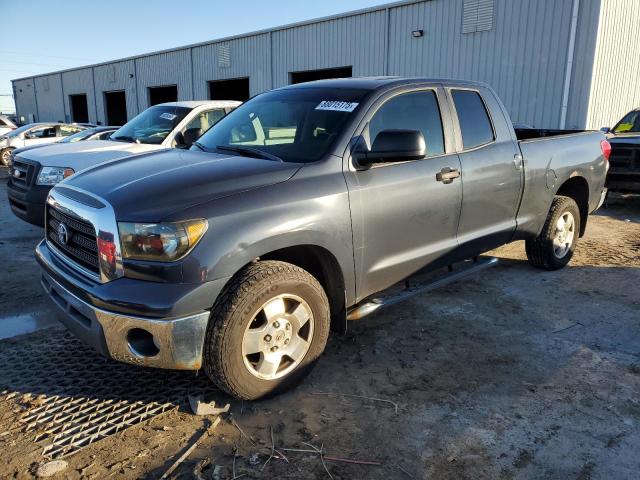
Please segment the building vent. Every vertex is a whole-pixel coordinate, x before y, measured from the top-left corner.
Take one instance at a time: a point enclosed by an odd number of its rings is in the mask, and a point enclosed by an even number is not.
[[[230,44],[221,44],[217,46],[218,62],[218,68],[229,68],[231,65],[231,61]]]
[[[44,77],[43,82],[43,87],[44,91],[48,91],[50,90],[49,79],[48,77]]]
[[[115,66],[109,66],[107,72],[107,79],[109,83],[115,83],[116,81],[116,75]]]
[[[464,0],[463,9],[463,34],[472,33],[491,30],[493,25],[494,5],[494,0]]]

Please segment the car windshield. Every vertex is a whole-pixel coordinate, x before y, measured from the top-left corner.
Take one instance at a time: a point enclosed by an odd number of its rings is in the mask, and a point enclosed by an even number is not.
[[[72,143],[83,140],[84,139],[90,136],[96,132],[92,129],[86,129],[66,137],[59,142],[60,143]]]
[[[322,158],[341,134],[346,123],[356,112],[370,90],[311,87],[303,87],[270,92],[258,96],[234,110],[204,134],[192,148],[223,153],[234,152],[240,155],[255,156],[274,159],[278,158],[288,162],[313,162]]]
[[[121,141],[134,143],[157,144],[161,144],[168,135],[185,117],[192,110],[191,108],[162,105],[158,105],[149,108],[134,118],[111,135],[111,140]]]
[[[20,127],[4,135],[6,137],[16,137],[22,133],[30,130],[39,126],[46,126],[45,124],[39,125],[29,124]]]
[[[613,132],[616,133],[636,133],[640,132],[640,111],[634,111],[629,113],[614,127]]]

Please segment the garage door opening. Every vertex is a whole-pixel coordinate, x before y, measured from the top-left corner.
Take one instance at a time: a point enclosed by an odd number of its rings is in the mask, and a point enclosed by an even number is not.
[[[167,85],[169,86],[150,87],[148,88],[149,94],[149,102],[150,106],[156,105],[161,103],[172,102],[177,101],[178,96],[177,85]]]
[[[230,79],[223,80],[209,81],[209,100],[232,100],[245,101],[250,98],[250,88],[249,77],[244,78]]]
[[[326,69],[315,70],[294,72],[290,72],[290,84],[295,84],[325,79],[340,78],[345,78],[352,77],[352,69],[351,65],[346,67],[342,67]]]
[[[120,91],[104,92],[106,120],[107,125],[116,126],[123,126],[127,121],[126,99],[125,90]]]
[[[87,98],[86,94],[77,94],[75,95],[69,95],[69,100],[71,109],[72,121],[78,123],[89,123],[88,111]]]

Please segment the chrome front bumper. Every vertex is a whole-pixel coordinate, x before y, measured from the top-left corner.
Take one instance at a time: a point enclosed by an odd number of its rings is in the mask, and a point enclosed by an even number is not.
[[[100,352],[118,361],[139,365],[166,369],[197,370],[202,367],[202,355],[206,328],[210,312],[206,311],[183,317],[167,319],[153,319],[131,316],[110,312],[96,307],[79,298],[64,287],[44,270],[41,283],[48,295],[63,311],[64,315],[61,321],[77,336]]]

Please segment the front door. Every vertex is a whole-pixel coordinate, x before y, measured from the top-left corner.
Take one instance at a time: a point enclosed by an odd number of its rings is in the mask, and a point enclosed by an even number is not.
[[[41,144],[46,143],[50,143],[56,140],[57,134],[55,125],[48,126],[37,127],[29,131],[24,134],[24,142],[25,146],[29,146]]]
[[[436,175],[445,169],[460,170],[460,164],[452,143],[443,133],[451,131],[449,111],[444,100],[444,91],[437,87],[391,94],[374,105],[368,114],[361,132],[357,132],[370,146],[379,131],[392,129],[421,130],[426,142],[427,154],[426,159],[397,163],[377,164],[366,170],[357,171],[350,162],[345,172],[350,197],[358,300],[384,289],[432,263],[446,264],[457,246],[456,236],[462,199],[462,185],[459,178],[444,182],[438,180]]]

